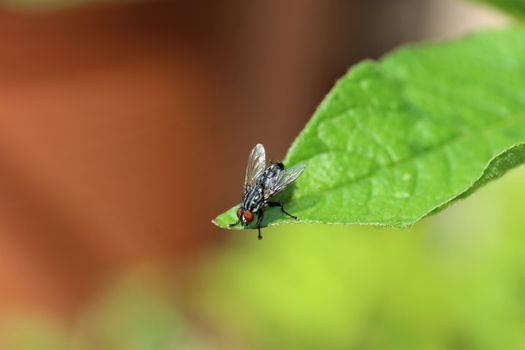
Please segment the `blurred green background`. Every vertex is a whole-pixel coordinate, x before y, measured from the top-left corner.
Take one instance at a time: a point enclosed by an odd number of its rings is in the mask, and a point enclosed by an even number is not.
[[[166,273],[165,266],[153,263],[143,265],[120,277],[84,309],[71,326],[43,315],[3,315],[2,338],[6,349],[303,349],[522,349],[525,345],[525,234],[525,221],[520,203],[525,195],[525,169],[517,169],[442,213],[406,230],[359,227],[303,226],[292,225],[266,229],[265,239],[261,242],[254,239],[252,232],[233,232],[230,244],[208,250],[192,278],[182,278]]]
[[[336,349],[525,349],[525,218],[522,207],[525,196],[525,169],[516,169],[467,198],[407,230],[365,227],[293,225],[264,229],[264,240],[258,241],[254,231],[222,231],[210,224],[213,217],[239,200],[247,151],[257,142],[264,143],[272,160],[281,158],[331,84],[352,64],[364,58],[374,58],[405,42],[446,39],[481,28],[505,25],[509,20],[486,7],[453,0],[293,1],[216,2],[148,1],[112,2],[4,1],[0,14],[0,106],[0,350]]]
[[[525,346],[525,253],[523,249],[525,224],[520,203],[525,193],[525,171],[519,168],[501,180],[488,186],[472,197],[425,221],[408,230],[354,227],[307,226],[299,228],[292,226],[266,230],[267,240],[264,247],[252,240],[236,244],[212,258],[204,278],[206,282],[198,299],[199,310],[233,338],[240,335],[250,348],[353,349],[520,349]]]

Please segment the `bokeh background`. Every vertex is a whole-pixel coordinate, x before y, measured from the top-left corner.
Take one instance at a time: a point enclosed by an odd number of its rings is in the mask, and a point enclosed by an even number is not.
[[[525,170],[517,169],[461,202],[407,230],[305,225],[265,228],[265,240],[258,242],[253,231],[224,231],[212,226],[210,219],[240,200],[246,156],[255,143],[264,143],[271,158],[279,160],[335,80],[353,64],[365,58],[376,58],[402,43],[450,39],[478,29],[506,25],[510,21],[486,6],[457,0],[375,0],[199,1],[1,0],[0,9],[0,350],[282,349],[525,349],[525,219],[522,210],[525,193]]]

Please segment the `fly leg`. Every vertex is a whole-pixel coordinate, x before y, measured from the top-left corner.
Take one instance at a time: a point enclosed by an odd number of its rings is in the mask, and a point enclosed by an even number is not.
[[[260,211],[260,214],[258,216],[257,223],[258,235],[258,239],[261,240],[263,238],[261,234],[261,226],[263,218],[263,211]]]
[[[298,217],[291,214],[287,212],[284,208],[283,204],[278,202],[267,202],[267,205],[270,207],[280,207],[282,212],[295,220],[298,220]]]

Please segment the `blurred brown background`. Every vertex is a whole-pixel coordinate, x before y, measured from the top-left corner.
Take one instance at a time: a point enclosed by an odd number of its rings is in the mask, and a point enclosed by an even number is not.
[[[403,42],[448,38],[482,25],[501,23],[502,19],[489,11],[454,1],[387,0],[357,1],[328,0],[254,1],[227,0],[218,2],[149,1],[34,10],[6,7],[0,13],[0,311],[18,307],[37,309],[70,317],[111,275],[149,258],[171,261],[178,270],[190,273],[202,250],[211,245],[222,244],[228,235],[210,224],[212,217],[240,200],[245,158],[250,148],[257,142],[264,143],[271,158],[280,158],[335,80],[360,59],[376,57]]]

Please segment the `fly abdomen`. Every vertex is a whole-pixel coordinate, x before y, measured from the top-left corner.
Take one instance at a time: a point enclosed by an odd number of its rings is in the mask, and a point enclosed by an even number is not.
[[[264,172],[261,177],[260,182],[260,183],[264,189],[272,189],[275,185],[280,177],[282,172],[284,171],[284,167],[282,163],[272,163]]]

